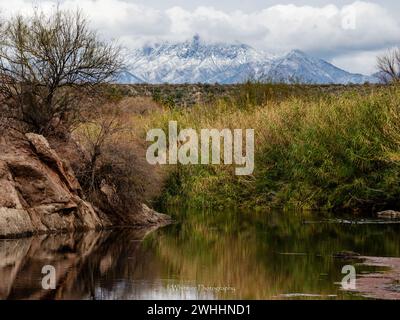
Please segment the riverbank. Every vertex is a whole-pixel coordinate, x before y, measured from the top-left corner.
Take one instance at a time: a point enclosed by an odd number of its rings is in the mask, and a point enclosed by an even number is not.
[[[161,200],[163,204],[183,203],[196,207],[246,207],[260,209],[279,207],[302,209],[355,210],[378,210],[399,208],[400,190],[398,184],[400,172],[400,130],[398,126],[400,115],[400,89],[395,87],[378,87],[367,92],[347,90],[341,93],[287,97],[282,100],[268,100],[256,105],[221,101],[208,105],[198,105],[188,109],[165,109],[143,118],[145,130],[151,128],[163,128],[167,133],[168,121],[175,120],[180,128],[193,128],[197,130],[204,128],[255,129],[255,170],[252,175],[239,177],[234,174],[234,167],[227,165],[192,166],[188,165],[167,166],[167,180]]]
[[[41,159],[31,142],[25,141],[20,154],[16,153],[14,159],[32,158],[38,170],[30,168],[30,160],[13,173],[8,171],[11,164],[3,162],[2,182],[8,186],[3,188],[1,207],[6,208],[8,213],[3,215],[3,225],[13,225],[8,222],[11,210],[17,211],[24,207],[50,213],[37,215],[42,218],[35,219],[42,230],[86,228],[86,223],[95,228],[132,223],[129,211],[142,212],[142,203],[165,206],[177,203],[191,207],[226,208],[232,207],[251,208],[257,211],[279,207],[284,209],[374,211],[399,208],[400,190],[398,184],[400,172],[400,130],[398,126],[400,115],[400,91],[399,87],[365,86],[327,89],[321,93],[317,87],[259,84],[245,84],[228,99],[215,97],[212,103],[201,103],[191,107],[167,106],[148,97],[137,98],[117,95],[111,89],[106,104],[97,107],[94,117],[92,109],[90,121],[80,123],[67,138],[49,137],[49,147],[63,157],[51,161],[47,159],[51,151]],[[251,176],[235,176],[235,165],[176,165],[154,166],[146,161],[146,134],[150,129],[161,128],[168,132],[168,122],[177,121],[179,129],[188,128],[199,130],[204,128],[223,129],[255,129],[255,170]],[[83,226],[70,213],[88,203],[93,205],[86,217],[93,217],[90,222],[82,218]],[[57,205],[49,209],[48,200],[53,198],[51,190],[58,189],[59,181],[63,182],[62,193],[67,192],[67,201],[50,200]],[[3,142],[3,158],[14,149]],[[33,228],[22,223],[19,233],[24,233]],[[106,214],[106,218],[100,219],[94,208]],[[47,185],[48,175],[58,181]],[[62,172],[64,163],[68,171],[60,175],[53,172]],[[44,169],[46,173],[45,179],[40,171]],[[71,173],[77,177],[69,181]],[[53,210],[63,215],[52,215]],[[19,187],[11,186],[19,181]],[[24,211],[23,216],[32,218]],[[26,192],[27,196],[17,196]]]
[[[122,217],[112,212],[103,211],[88,201],[68,161],[62,159],[43,136],[32,133],[27,134],[7,135],[0,136],[0,238],[8,237],[18,237],[36,234],[59,232],[70,232],[80,230],[98,230],[118,226],[145,226],[164,225],[169,221],[169,217],[158,213],[143,204],[134,207]],[[104,199],[116,197],[112,188],[103,186]]]

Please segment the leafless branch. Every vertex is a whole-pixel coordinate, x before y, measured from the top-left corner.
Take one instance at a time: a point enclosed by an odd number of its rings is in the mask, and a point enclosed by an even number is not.
[[[113,43],[108,43],[101,41],[97,33],[89,29],[88,22],[79,11],[73,12],[58,10],[48,16],[38,11],[31,17],[17,15],[2,27],[0,39],[0,93],[1,103],[11,104],[14,108],[18,110],[22,120],[31,125],[33,129],[41,133],[49,132],[60,123],[70,121],[76,114],[82,101],[95,94],[98,85],[112,81],[124,65],[120,56],[120,48]]]
[[[383,82],[386,83],[396,82],[400,81],[400,48],[390,50],[378,58],[378,62],[377,65],[380,73],[380,77]]]

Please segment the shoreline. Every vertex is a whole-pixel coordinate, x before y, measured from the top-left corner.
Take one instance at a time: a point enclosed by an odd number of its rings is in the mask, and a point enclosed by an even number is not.
[[[400,300],[400,258],[392,257],[378,257],[360,256],[359,259],[363,260],[360,264],[365,266],[378,267],[387,269],[382,271],[363,274],[357,277],[356,284],[356,290],[353,291],[364,296],[362,297],[383,300]]]

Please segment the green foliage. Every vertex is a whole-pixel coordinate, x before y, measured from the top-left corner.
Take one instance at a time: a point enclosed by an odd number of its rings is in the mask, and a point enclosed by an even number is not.
[[[314,99],[322,96],[326,96],[328,86],[318,85],[292,84],[255,81],[249,81],[238,85],[232,96],[233,97],[232,101],[234,106],[243,109],[247,109],[251,107],[263,106],[296,97],[304,99]],[[331,87],[337,90],[343,89],[340,87]]]
[[[108,102],[113,103],[119,103],[127,94],[123,89],[123,87],[114,85],[104,84],[101,91],[103,96]]]
[[[175,114],[175,118],[182,126],[228,128],[254,128],[256,135],[255,173],[251,176],[245,177],[235,176],[232,166],[181,166],[172,173],[163,198],[163,203],[184,202],[197,207],[203,206],[220,207],[229,205],[255,208],[276,207],[274,206],[308,209],[368,209],[399,208],[400,204],[400,126],[400,89],[393,87],[375,89],[368,93],[351,91],[340,94],[291,97],[259,107],[244,108],[239,104],[221,103],[208,108],[195,108],[185,113]],[[258,92],[248,100],[257,104],[261,98],[258,87],[253,88],[249,87],[248,92]],[[164,121],[171,118],[163,116]]]
[[[171,95],[167,95],[162,93],[161,90],[157,89],[153,92],[152,96],[153,100],[158,103],[168,108],[172,109],[176,104],[176,100],[178,98]]]

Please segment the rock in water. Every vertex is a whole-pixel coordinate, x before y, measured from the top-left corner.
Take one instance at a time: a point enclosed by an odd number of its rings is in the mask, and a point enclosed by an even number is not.
[[[399,211],[389,210],[385,210],[387,211],[382,211],[377,213],[378,218],[387,219],[400,219],[400,213]]]

